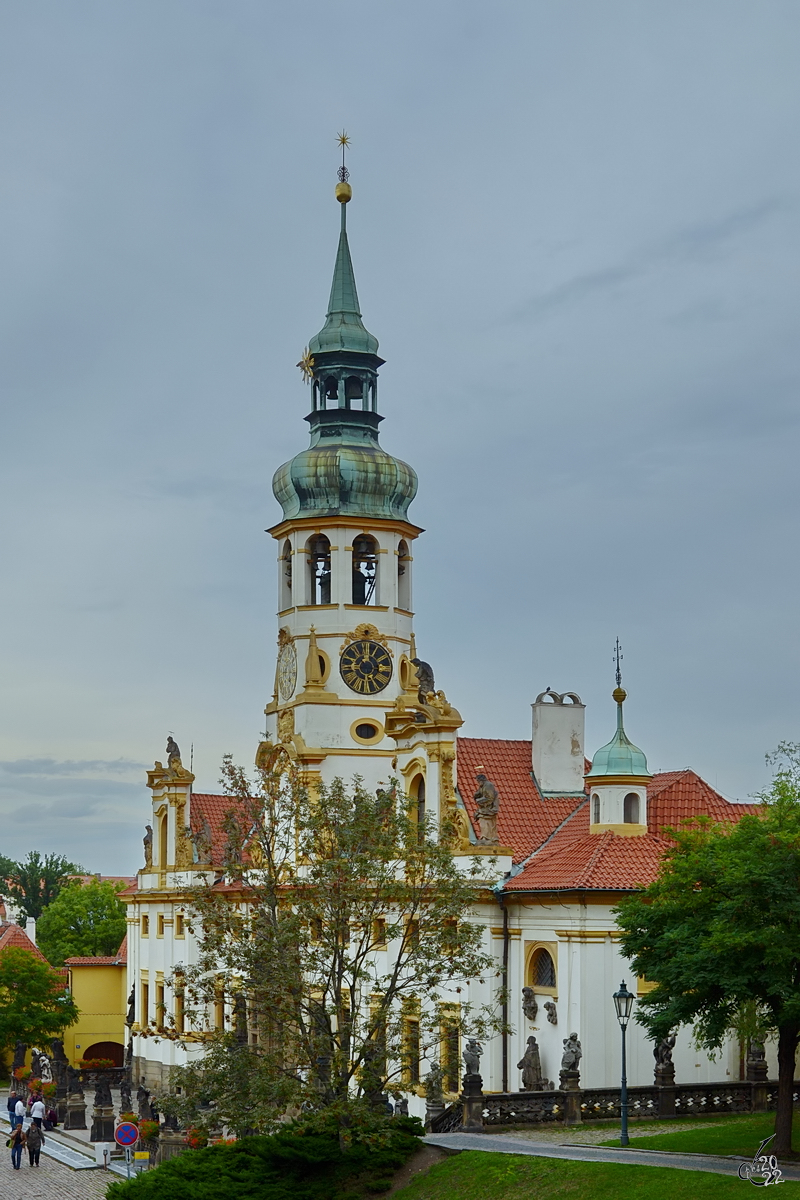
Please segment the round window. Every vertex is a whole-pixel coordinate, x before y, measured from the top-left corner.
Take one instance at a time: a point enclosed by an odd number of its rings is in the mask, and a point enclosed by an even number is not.
[[[379,730],[376,726],[370,723],[359,723],[355,728],[355,735],[359,738],[365,740],[370,740],[378,735]]]

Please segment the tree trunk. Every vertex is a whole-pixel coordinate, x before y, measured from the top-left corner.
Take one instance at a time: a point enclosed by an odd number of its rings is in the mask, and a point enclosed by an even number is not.
[[[800,1025],[796,1022],[789,1022],[779,1026],[778,1057],[778,1087],[775,1126],[775,1141],[769,1151],[780,1157],[789,1157],[792,1151],[793,1087],[794,1081],[795,1059],[800,1031]]]

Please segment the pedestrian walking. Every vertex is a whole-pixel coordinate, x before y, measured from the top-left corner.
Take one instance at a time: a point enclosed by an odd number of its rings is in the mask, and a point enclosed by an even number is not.
[[[31,1107],[31,1118],[33,1123],[41,1130],[46,1111],[44,1101],[40,1097],[35,1099]]]
[[[27,1142],[27,1138],[25,1133],[20,1125],[16,1125],[12,1131],[6,1145],[10,1146],[12,1166],[15,1169],[20,1169],[22,1152]]]
[[[17,1094],[13,1089],[9,1094],[7,1102],[8,1120],[12,1128],[16,1125],[15,1111],[17,1100]]]
[[[38,1167],[41,1149],[44,1143],[45,1139],[40,1126],[32,1123],[27,1131],[26,1140],[29,1155],[30,1167]]]
[[[14,1111],[14,1119],[18,1127],[22,1126],[26,1114],[24,1102],[18,1096]]]

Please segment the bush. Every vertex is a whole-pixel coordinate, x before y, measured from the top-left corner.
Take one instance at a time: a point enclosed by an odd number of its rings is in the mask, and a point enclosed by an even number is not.
[[[292,1123],[274,1135],[246,1137],[233,1143],[209,1146],[172,1159],[133,1180],[111,1183],[107,1193],[108,1200],[219,1200],[219,1196],[232,1195],[238,1200],[335,1200],[376,1194],[389,1188],[392,1174],[418,1150],[424,1130],[417,1118],[365,1118],[361,1113],[346,1129],[351,1143],[343,1150],[340,1145],[341,1128],[335,1116],[323,1113],[308,1121]]]
[[[109,1058],[95,1058],[89,1059],[83,1058],[79,1060],[78,1066],[82,1069],[87,1070],[98,1070],[113,1069],[115,1065],[114,1061]]]

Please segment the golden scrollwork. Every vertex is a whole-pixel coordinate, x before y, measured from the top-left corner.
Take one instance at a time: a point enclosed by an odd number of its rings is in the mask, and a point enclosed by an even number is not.
[[[294,710],[290,708],[280,712],[278,719],[278,735],[282,743],[287,743],[293,738],[295,731],[295,725]]]
[[[278,632],[277,643],[279,647],[293,643],[295,639],[292,635],[288,627],[285,626],[280,628]]]
[[[348,633],[344,635],[344,640],[340,649],[342,651],[353,642],[366,640],[376,642],[383,646],[393,657],[393,652],[390,647],[386,636],[382,635],[376,626],[370,623],[365,622],[358,625],[352,633]]]

